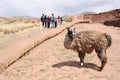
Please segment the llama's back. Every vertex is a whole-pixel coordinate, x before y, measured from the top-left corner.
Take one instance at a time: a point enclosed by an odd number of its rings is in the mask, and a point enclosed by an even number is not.
[[[99,50],[102,48],[106,49],[108,47],[111,45],[112,41],[111,37],[107,34],[106,33],[102,33],[95,31],[82,31],[78,33],[77,33],[74,37],[72,41],[68,36],[67,34],[64,41],[64,47],[67,49],[71,49],[76,51],[80,51],[81,50],[87,53],[91,53],[94,49]]]
[[[79,37],[79,43],[81,43],[82,49],[85,50],[86,50],[86,52],[90,53],[94,50],[93,49],[99,48],[97,49],[104,48],[109,47],[107,46],[111,44],[108,44],[108,41],[110,41],[108,36],[107,35],[108,39],[106,37],[104,34],[105,33],[101,33],[96,31],[81,31],[83,32],[79,32],[76,36],[78,39]]]
[[[103,33],[98,32],[94,31],[81,31],[83,32],[79,32],[76,36],[77,37],[81,40],[82,43],[87,44],[93,44],[98,41],[105,39],[105,35],[104,37]]]

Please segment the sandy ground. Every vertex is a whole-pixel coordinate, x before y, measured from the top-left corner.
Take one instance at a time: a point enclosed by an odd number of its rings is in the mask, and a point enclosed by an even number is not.
[[[111,35],[113,39],[113,42],[111,47],[107,50],[108,62],[105,67],[103,71],[101,72],[98,71],[97,67],[100,66],[100,62],[94,51],[92,54],[90,54],[86,55],[85,60],[85,65],[82,67],[79,66],[79,60],[78,55],[77,53],[70,50],[66,50],[63,45],[64,37],[66,33],[66,31],[63,32],[57,36],[48,40],[45,42],[41,44],[32,50],[27,54],[9,67],[1,74],[0,75],[0,80],[119,80],[120,78],[119,73],[120,75],[120,55],[119,57],[120,49],[120,29],[115,27],[109,27],[99,24],[78,24],[73,27],[76,27],[77,32],[81,31],[92,30],[103,32],[105,32]]]

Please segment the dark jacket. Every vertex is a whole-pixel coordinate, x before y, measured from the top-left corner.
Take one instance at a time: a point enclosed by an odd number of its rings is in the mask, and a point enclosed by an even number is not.
[[[44,16],[41,16],[41,22],[44,22]]]

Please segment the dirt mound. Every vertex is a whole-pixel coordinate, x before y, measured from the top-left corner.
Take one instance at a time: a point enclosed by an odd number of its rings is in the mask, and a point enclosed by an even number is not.
[[[118,9],[110,11],[97,14],[85,14],[84,16],[84,20],[90,20],[94,23],[100,23],[104,24],[108,26],[113,26],[120,27],[120,9]]]

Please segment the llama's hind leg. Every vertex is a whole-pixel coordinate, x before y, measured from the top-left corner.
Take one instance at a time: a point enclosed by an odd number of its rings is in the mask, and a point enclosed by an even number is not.
[[[83,66],[84,62],[85,54],[84,52],[80,51],[78,55],[79,55],[80,61],[80,66]]]
[[[102,71],[104,67],[107,62],[107,59],[106,52],[107,51],[103,50],[98,51],[96,50],[98,57],[101,61],[101,64],[100,71]]]

